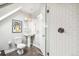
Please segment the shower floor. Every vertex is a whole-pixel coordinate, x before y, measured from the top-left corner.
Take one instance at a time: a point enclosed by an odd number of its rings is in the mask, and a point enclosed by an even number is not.
[[[16,50],[7,54],[5,55],[10,56],[43,56],[43,54],[40,49],[34,46],[30,47],[32,48],[26,48],[28,47],[24,48],[24,54],[22,55],[18,55],[16,51],[18,50]]]

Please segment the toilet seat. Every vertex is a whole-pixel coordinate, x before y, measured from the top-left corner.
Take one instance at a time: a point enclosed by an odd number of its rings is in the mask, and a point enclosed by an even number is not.
[[[17,44],[17,48],[20,49],[24,48],[26,45],[22,43],[23,44]]]

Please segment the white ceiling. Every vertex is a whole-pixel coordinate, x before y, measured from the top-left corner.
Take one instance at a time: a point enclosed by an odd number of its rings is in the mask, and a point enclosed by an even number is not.
[[[27,16],[29,14],[31,14],[33,18],[34,17],[35,17],[40,14],[42,6],[44,6],[44,4],[36,3],[12,3],[14,4],[9,5],[4,8],[0,9],[0,15],[2,16],[6,14],[7,11],[7,13],[11,11],[10,10],[16,7],[21,7],[20,11],[22,12]],[[0,3],[0,5],[6,4],[4,3]],[[12,5],[12,7],[10,6]]]
[[[23,12],[26,14],[30,14],[35,15],[39,14],[41,10],[41,6],[44,4],[36,3],[18,3],[17,5],[22,7],[21,10]]]

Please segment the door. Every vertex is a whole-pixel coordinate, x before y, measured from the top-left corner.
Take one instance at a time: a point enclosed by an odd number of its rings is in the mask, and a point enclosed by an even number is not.
[[[78,9],[77,9],[79,5],[79,4],[71,4],[71,3],[69,4],[65,3],[67,4],[62,3],[64,4],[59,3],[61,4],[47,4],[47,10],[49,10],[49,13],[47,13],[47,17],[48,29],[47,38],[48,36],[47,43],[47,51],[48,51],[50,55],[57,56],[64,56],[62,55],[66,56],[73,55],[78,55],[78,43],[77,45],[78,37],[77,39],[78,35],[78,25],[77,27],[78,23],[77,24],[78,20]],[[60,30],[59,32],[58,29],[60,28],[63,28],[61,29]],[[63,29],[63,32],[62,30]]]

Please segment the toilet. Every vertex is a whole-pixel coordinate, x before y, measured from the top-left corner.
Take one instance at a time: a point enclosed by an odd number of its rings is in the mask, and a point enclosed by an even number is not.
[[[16,38],[15,39],[15,44],[17,49],[17,53],[20,55],[22,55],[24,52],[23,48],[27,47],[25,46],[27,45],[23,43],[23,38],[19,37],[18,37]]]

